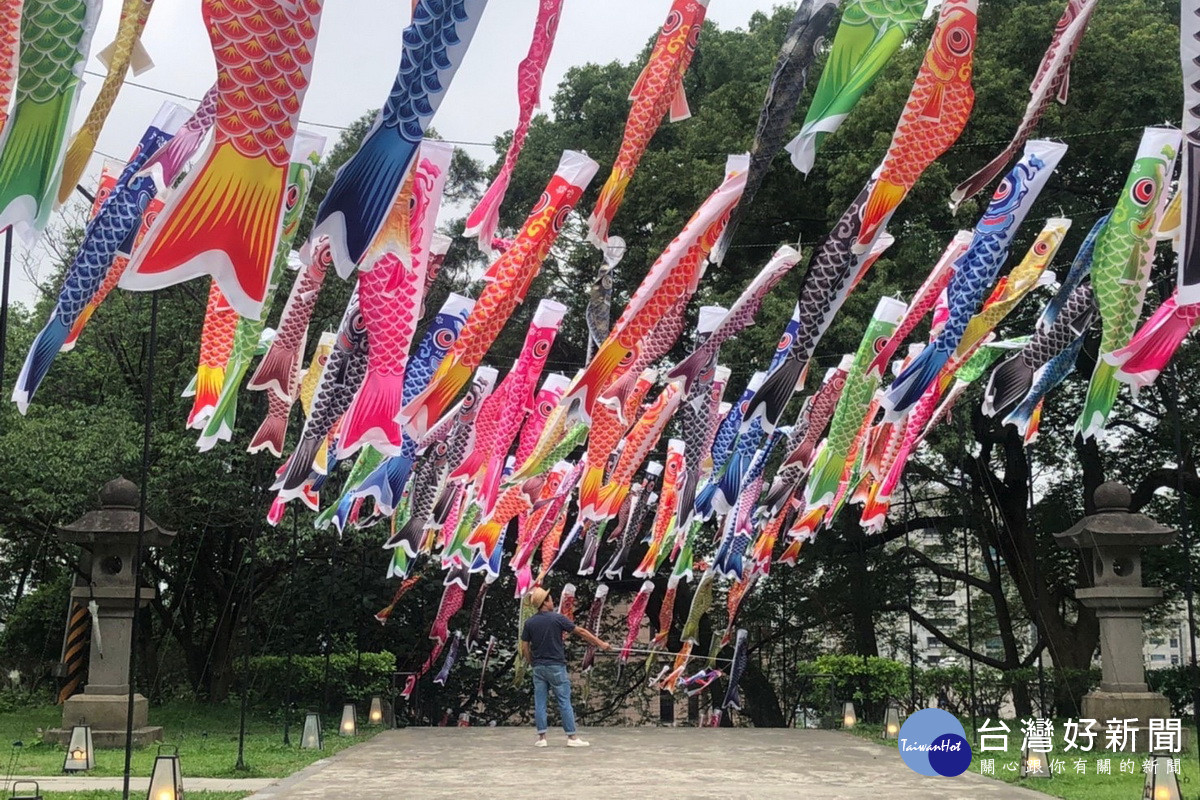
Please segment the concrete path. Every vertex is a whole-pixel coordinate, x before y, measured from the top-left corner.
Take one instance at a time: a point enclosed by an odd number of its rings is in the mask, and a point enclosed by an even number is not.
[[[583,733],[591,748],[566,748],[563,734],[552,732],[548,748],[535,748],[533,731],[519,728],[411,728],[383,733],[251,795],[257,800],[296,800],[339,797],[482,798],[564,797],[573,800],[645,800],[649,798],[792,800],[796,797],[907,800],[1047,800],[1045,795],[971,774],[952,779],[922,777],[905,768],[896,751],[839,732],[784,729],[679,729],[649,728],[598,728]]]
[[[17,776],[9,780],[9,788],[13,781],[37,780],[41,791],[64,792],[79,792],[93,790],[122,790],[124,780],[120,777],[72,776],[59,775],[57,776]],[[185,792],[212,791],[237,791],[252,792],[260,790],[279,780],[270,778],[256,779],[196,778],[184,775],[183,782]],[[135,791],[144,796],[148,788],[150,778],[143,776],[131,778],[131,791]]]

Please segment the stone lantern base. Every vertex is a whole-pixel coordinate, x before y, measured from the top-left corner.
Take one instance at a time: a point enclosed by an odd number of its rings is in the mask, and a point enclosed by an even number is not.
[[[1137,723],[1130,723],[1130,727],[1138,727],[1138,733],[1135,738],[1135,752],[1149,752],[1149,719],[1168,719],[1172,717],[1170,703],[1164,695],[1154,692],[1111,692],[1100,690],[1094,690],[1083,697],[1081,717],[1098,720],[1096,728],[1102,734],[1108,719],[1137,719]]]
[[[63,728],[46,731],[46,739],[68,746],[72,727],[76,725],[87,725],[91,727],[95,747],[103,749],[124,748],[126,741],[126,729],[128,702],[128,694],[89,694],[84,692],[67,699],[63,707]],[[135,748],[163,741],[163,727],[148,725],[148,700],[143,696],[135,693],[132,737]]]

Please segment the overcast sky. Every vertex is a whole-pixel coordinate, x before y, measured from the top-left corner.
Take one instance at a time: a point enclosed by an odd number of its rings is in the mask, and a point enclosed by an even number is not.
[[[345,126],[370,108],[382,106],[399,65],[401,32],[410,19],[408,0],[326,0],[310,86],[302,113],[303,122]],[[463,63],[433,123],[446,139],[485,142],[513,127],[517,116],[516,67],[527,51],[538,3],[534,0],[491,0]],[[583,63],[633,59],[663,22],[671,0],[565,0],[555,48],[543,84],[543,106],[571,66]],[[215,80],[215,66],[200,12],[200,0],[159,0],[150,16],[143,41],[157,65],[131,81],[197,99]],[[126,84],[99,140],[98,150],[124,160],[165,97],[158,93]],[[725,30],[746,26],[752,14],[782,4],[780,0],[712,0],[707,17]],[[94,53],[114,39],[121,3],[107,0],[93,43]],[[14,268],[13,300],[29,302],[35,292],[19,265]],[[88,75],[76,118],[81,120],[94,99],[103,78]],[[35,247],[31,253],[35,271],[47,275],[45,247]],[[97,154],[90,164],[83,185],[94,185],[103,158]],[[471,154],[489,161],[492,155],[487,147],[470,147]],[[102,74],[104,69],[92,56],[87,69]],[[313,128],[335,140],[338,130]],[[602,176],[610,165],[602,165]]]

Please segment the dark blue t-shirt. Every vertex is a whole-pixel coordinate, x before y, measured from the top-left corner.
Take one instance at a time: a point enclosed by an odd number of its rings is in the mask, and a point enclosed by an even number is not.
[[[563,634],[572,632],[575,628],[575,624],[562,614],[550,610],[538,613],[526,620],[521,633],[522,640],[530,643],[534,665],[566,664],[565,650],[563,644]]]

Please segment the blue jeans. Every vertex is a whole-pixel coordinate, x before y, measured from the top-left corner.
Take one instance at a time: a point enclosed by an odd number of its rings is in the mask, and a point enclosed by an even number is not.
[[[545,734],[548,728],[547,709],[549,690],[553,690],[559,708],[563,729],[569,737],[576,734],[575,720],[571,700],[571,687],[566,667],[562,664],[533,665],[534,700],[535,704],[535,722],[538,734]]]

